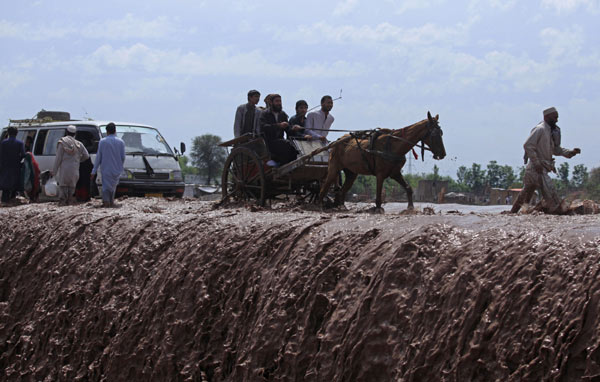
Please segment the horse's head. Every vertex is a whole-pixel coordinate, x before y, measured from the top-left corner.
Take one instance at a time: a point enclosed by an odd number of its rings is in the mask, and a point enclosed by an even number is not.
[[[437,160],[443,159],[446,155],[446,153],[442,137],[443,133],[441,128],[438,123],[439,115],[432,117],[429,110],[427,114],[428,119],[427,126],[427,132],[422,141],[424,144],[422,147],[422,157],[424,153],[424,146],[425,144],[429,147],[433,154],[433,158]]]

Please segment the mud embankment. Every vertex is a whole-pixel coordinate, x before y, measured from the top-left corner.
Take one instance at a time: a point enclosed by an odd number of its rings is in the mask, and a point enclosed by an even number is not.
[[[559,381],[592,380],[600,376],[600,242],[567,234],[577,227],[598,223],[596,218],[496,216],[478,218],[470,216],[368,216],[349,213],[326,214],[298,211],[211,210],[207,204],[186,202],[128,201],[121,209],[105,210],[89,206],[57,208],[47,204],[0,210],[0,370],[3,380],[51,380],[330,381]]]

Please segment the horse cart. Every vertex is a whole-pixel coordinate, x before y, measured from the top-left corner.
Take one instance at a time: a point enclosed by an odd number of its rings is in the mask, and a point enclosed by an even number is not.
[[[328,145],[320,140],[311,140],[291,139],[290,141],[299,153],[296,160],[278,167],[272,167],[266,164],[271,158],[266,144],[263,138],[245,135],[220,144],[223,147],[232,147],[224,165],[222,176],[222,203],[229,200],[252,201],[259,205],[264,205],[266,200],[273,199],[281,195],[296,195],[299,199],[313,202],[317,200],[321,186],[327,175],[329,155],[327,150],[341,141],[338,140]]]

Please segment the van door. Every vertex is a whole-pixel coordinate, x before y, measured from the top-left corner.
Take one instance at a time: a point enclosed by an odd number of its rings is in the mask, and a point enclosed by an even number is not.
[[[39,165],[41,171],[52,170],[54,163],[58,140],[65,135],[66,127],[60,127],[55,129],[43,129],[39,131],[38,139],[36,141],[34,154]]]

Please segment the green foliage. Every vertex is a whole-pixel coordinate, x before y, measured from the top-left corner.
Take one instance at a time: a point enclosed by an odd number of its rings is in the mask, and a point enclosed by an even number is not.
[[[590,171],[588,179],[584,187],[586,193],[589,198],[597,201],[600,200],[600,168],[595,168]]]
[[[198,168],[189,165],[189,158],[186,156],[180,156],[179,158],[179,162],[182,172],[183,175],[197,175],[198,173]]]
[[[205,135],[195,137],[192,142],[192,147],[190,155],[193,165],[198,168],[200,174],[207,176],[207,183],[210,184],[212,179],[217,179],[222,170],[227,154],[225,148],[218,146],[221,142],[221,138],[211,134],[203,134]]]
[[[573,170],[571,183],[572,187],[576,189],[576,190],[580,190],[584,188],[589,179],[589,176],[586,165],[580,164],[575,166],[574,166]]]

